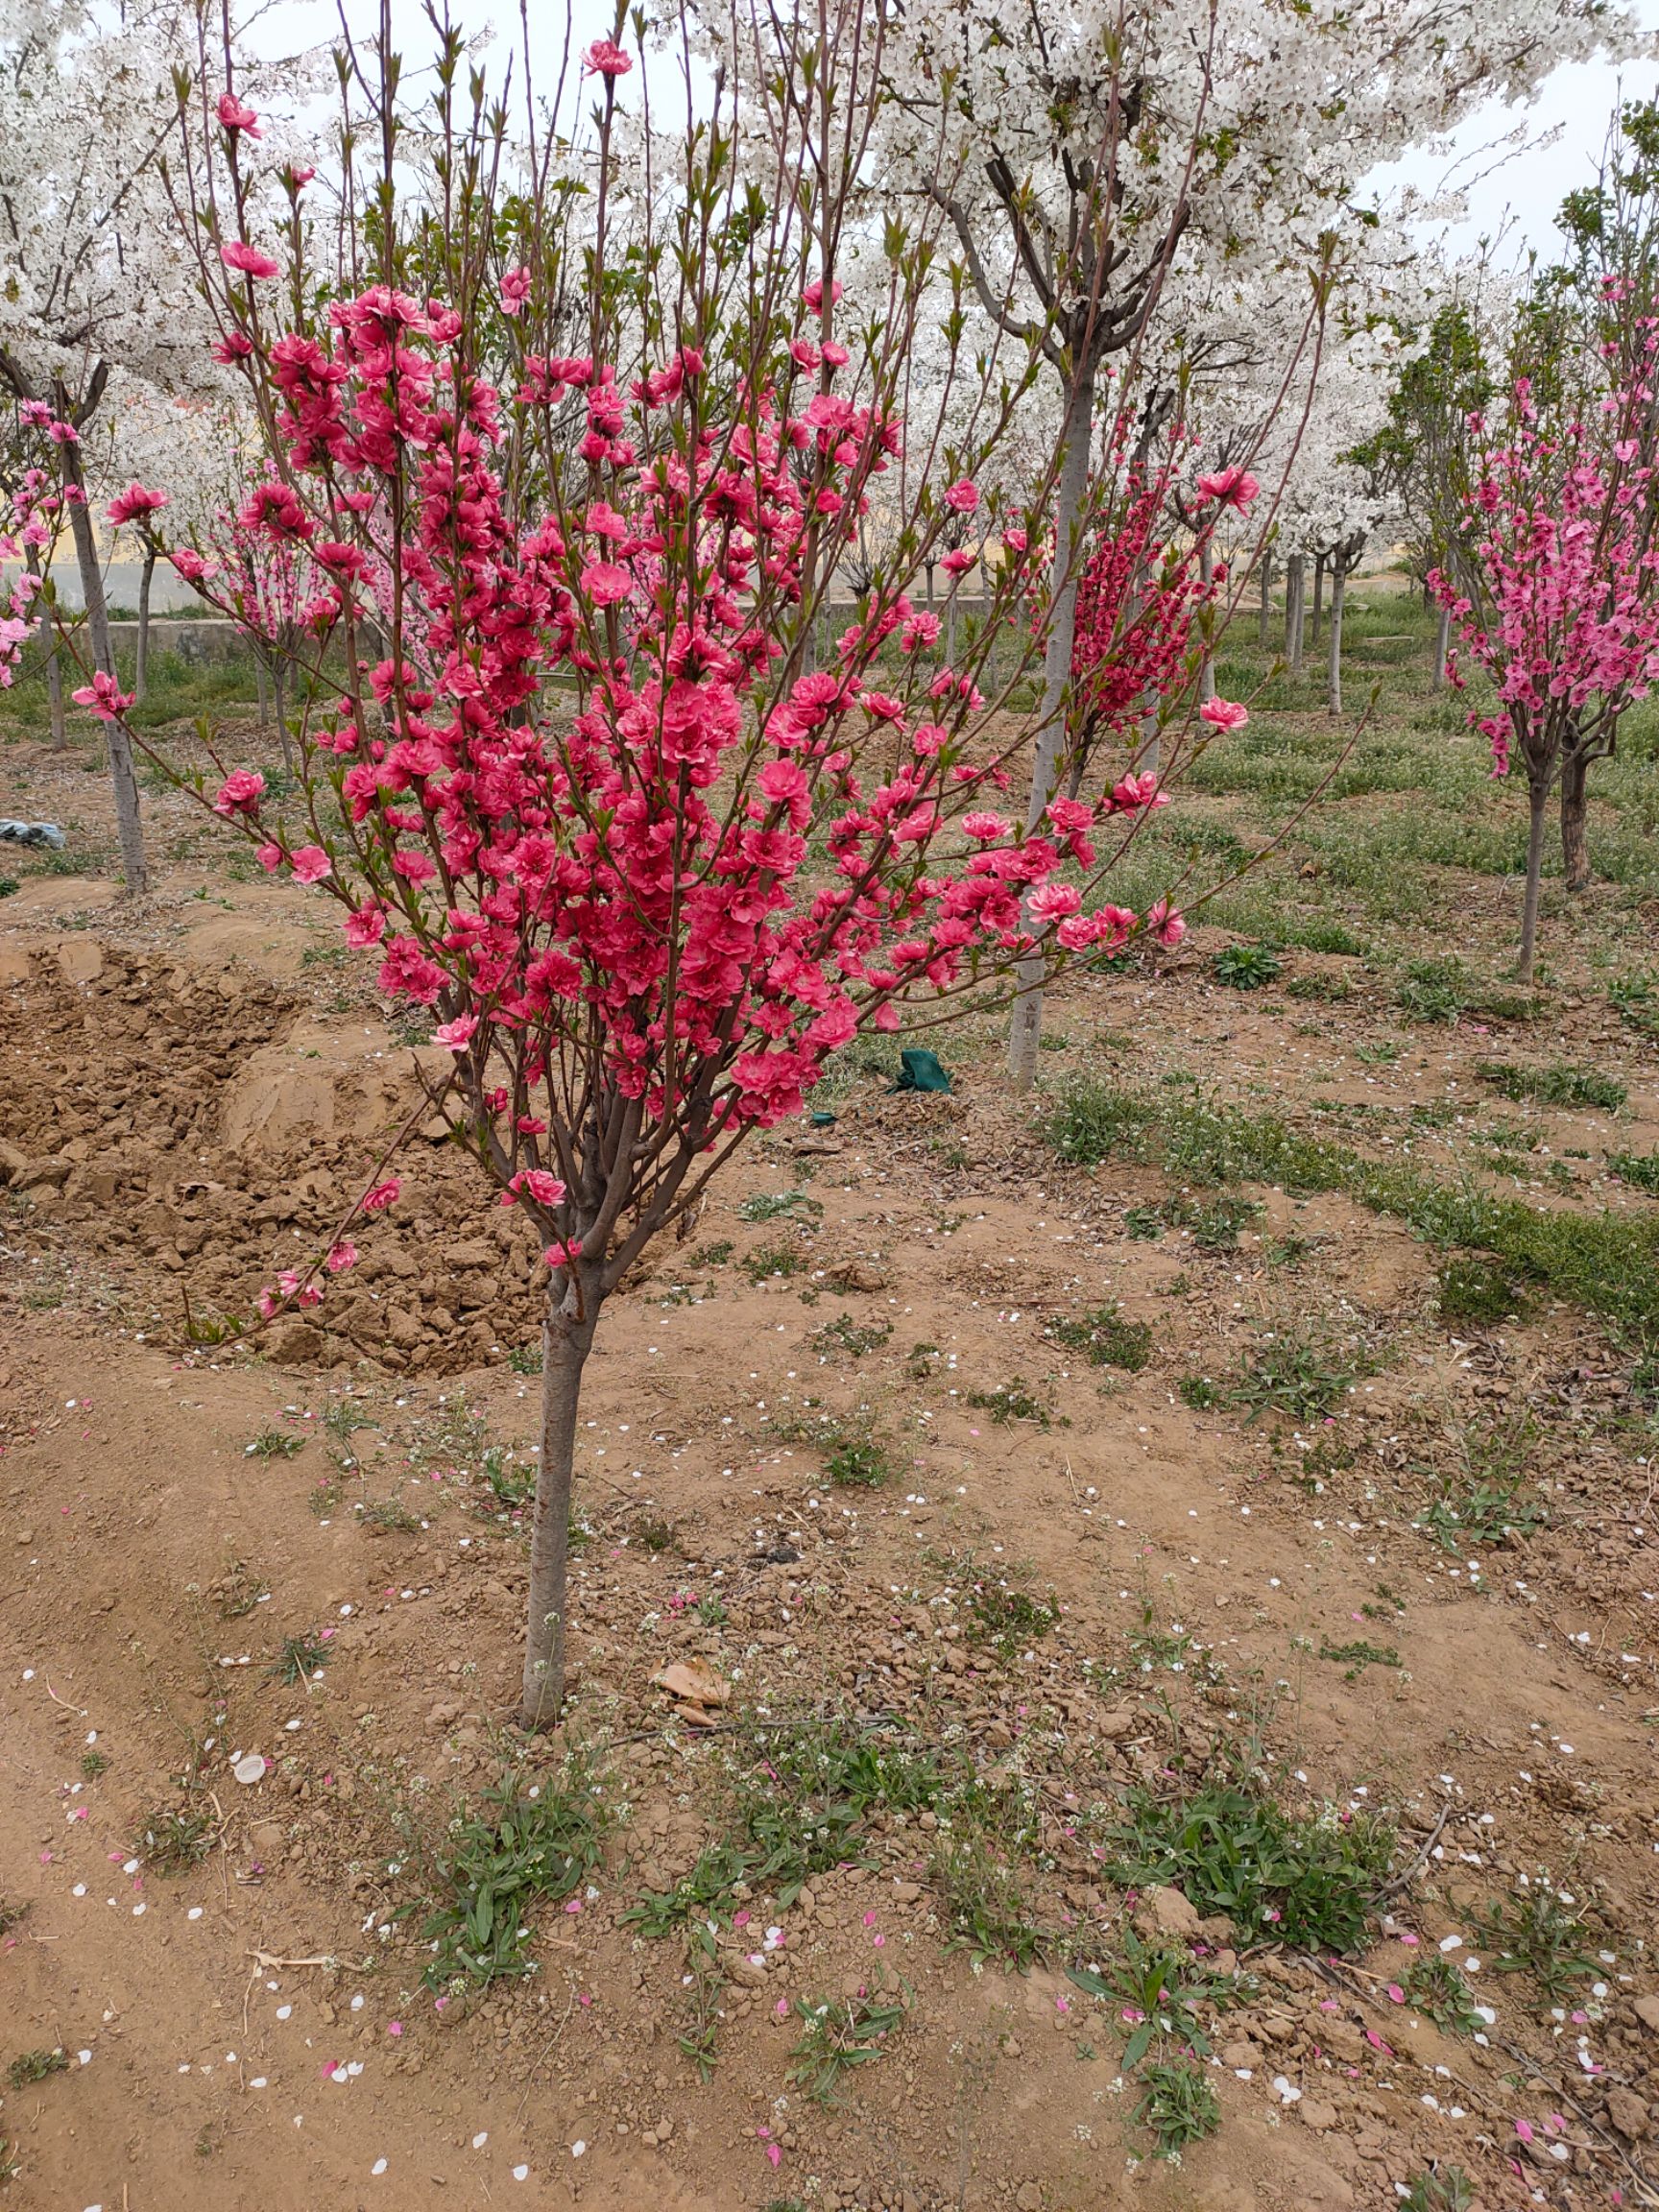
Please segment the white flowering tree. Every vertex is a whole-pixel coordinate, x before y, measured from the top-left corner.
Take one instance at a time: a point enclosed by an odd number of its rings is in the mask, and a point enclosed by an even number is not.
[[[1068,440],[1058,505],[1044,732],[1034,757],[1028,816],[1038,819],[1060,776],[1083,511],[1103,365],[1134,356],[1154,329],[1173,273],[1188,255],[1262,269],[1316,263],[1320,234],[1345,227],[1359,179],[1413,142],[1449,130],[1482,98],[1525,99],[1557,61],[1637,43],[1633,11],[1576,0],[1375,0],[1351,8],[1308,7],[1303,0],[1089,0],[1058,12],[1001,0],[922,0],[895,15],[881,60],[889,89],[883,163],[897,195],[930,198],[947,212],[986,316],[1010,336],[1037,349],[1058,378]],[[1020,999],[1011,1043],[1011,1071],[1022,1085],[1033,1079],[1042,1009],[1034,979]]]

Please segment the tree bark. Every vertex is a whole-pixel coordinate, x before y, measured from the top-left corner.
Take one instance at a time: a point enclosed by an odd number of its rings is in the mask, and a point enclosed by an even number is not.
[[[279,658],[274,661],[271,673],[276,721],[284,768],[291,775],[295,773],[296,763],[286,717],[285,684],[282,664]]]
[[[142,567],[138,600],[134,682],[134,702],[143,703],[147,692],[150,617],[152,585],[156,557],[154,547],[147,547]]]
[[[1347,569],[1345,562],[1338,555],[1333,563],[1328,658],[1328,704],[1331,714],[1338,716],[1342,713],[1342,678],[1341,661],[1343,618]]]
[[[1529,830],[1521,941],[1517,968],[1517,980],[1528,986],[1532,983],[1540,899],[1542,862],[1549,791],[1547,784],[1534,782],[1529,788]]]
[[[540,1459],[531,1532],[526,1643],[519,1719],[521,1727],[532,1733],[557,1725],[565,1704],[568,1538],[575,1441],[582,1377],[598,1320],[598,1299],[591,1284],[580,1318],[574,1308],[574,1284],[557,1303],[550,1290],[543,1325],[543,1388]]]
[[[270,715],[268,675],[263,655],[255,652],[255,668],[259,727],[262,733],[269,725]]]
[[[63,748],[67,739],[61,667],[57,642],[57,634],[50,608],[43,602],[38,620],[38,636],[44,657],[52,743],[55,748]],[[29,573],[37,577],[41,574],[38,548],[31,545],[26,554],[26,566]]]
[[[1446,688],[1452,617],[1449,610],[1441,607],[1439,613],[1432,679],[1432,688],[1438,690]]]
[[[1071,670],[1080,548],[1070,542],[1084,504],[1093,434],[1094,379],[1092,371],[1078,379],[1070,393],[1056,514],[1056,541],[1051,574],[1052,603],[1046,655],[1043,716],[1035,750],[1027,815],[1027,830],[1034,830],[1056,788],[1066,732],[1065,710]],[[1042,977],[1046,961],[1040,951],[1022,958],[1016,970],[1020,996],[1016,998],[1010,1031],[1009,1071],[1017,1090],[1027,1091],[1033,1085],[1042,1022]]]
[[[1570,894],[1586,890],[1593,877],[1586,838],[1588,759],[1570,752],[1564,758],[1560,789],[1560,820],[1565,883]]]
[[[1268,650],[1270,640],[1271,587],[1272,558],[1270,549],[1263,551],[1260,566],[1260,602],[1258,635],[1259,647],[1264,653]]]
[[[1320,637],[1327,558],[1323,553],[1315,555],[1313,577],[1313,596],[1309,642],[1316,646]]]
[[[1290,556],[1286,565],[1286,653],[1290,672],[1299,673],[1303,665],[1306,557],[1299,553]]]
[[[83,494],[67,503],[96,668],[114,679],[115,673],[102,576],[85,499],[78,448],[72,443],[61,447],[65,481]],[[129,895],[141,896],[149,889],[138,794],[130,740],[118,721],[103,723],[114,794],[125,887]],[[68,415],[67,398],[59,393],[60,417]]]

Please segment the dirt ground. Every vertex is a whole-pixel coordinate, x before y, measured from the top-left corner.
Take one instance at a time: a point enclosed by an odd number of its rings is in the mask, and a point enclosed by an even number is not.
[[[373,1229],[349,1288],[247,1349],[204,1342],[351,1193],[417,1096],[402,1042],[314,895],[239,880],[190,841],[180,801],[149,798],[174,855],[153,899],[127,908],[106,879],[29,873],[0,918],[0,1432],[6,1535],[0,1585],[0,2066],[40,2053],[49,2068],[0,2097],[0,2202],[48,2212],[441,2206],[1037,2208],[1220,2212],[1659,2203],[1659,1639],[1654,1438],[1623,1351],[1561,1299],[1480,1327],[1439,1316],[1435,1250],[1402,1220],[1345,1196],[1252,1184],[1238,1235],[1207,1238],[1156,1165],[1064,1166],[1004,1086],[988,1024],[940,1038],[950,1095],[894,1094],[868,1070],[837,1094],[831,1128],[771,1134],[606,1314],[588,1383],[570,1717],[555,1747],[512,1739],[525,1579],[520,1517],[499,1478],[527,1463],[536,1419],[534,1255],[448,1148],[419,1133],[404,1156],[405,1203]],[[1532,1111],[1520,1186],[1553,1206],[1543,1162],[1659,1144],[1654,1055],[1564,955],[1547,1024],[1407,1023],[1359,963],[1350,997],[1296,998],[1282,984],[1340,964],[1292,950],[1277,989],[1226,990],[1210,964],[1228,932],[1201,926],[1177,959],[1069,982],[1052,1004],[1045,1083],[1102,1072],[1153,1091],[1184,1072],[1301,1122],[1332,1109],[1375,1155],[1457,1168],[1457,1121],[1410,1112],[1477,1096],[1493,1051],[1596,1067],[1629,1087],[1625,1106]],[[701,1989],[693,1948],[622,1917],[687,1874],[721,1822],[723,1776],[754,1717],[836,1714],[962,1756],[1031,1809],[1022,1897],[1042,1939],[1023,1973],[958,1939],[930,1812],[889,1808],[791,1903],[743,1883],[712,1937],[707,2080],[684,2047]],[[1395,1876],[1354,1957],[1312,1955],[1109,1880],[1100,1809],[1186,1788],[1244,1745],[1286,1806],[1396,1821]],[[583,1745],[611,1815],[591,1878],[534,1920],[533,1975],[435,1998],[413,1900],[449,1809]],[[1121,2063],[1134,2008],[1091,1995],[1065,1967],[1108,1964],[1134,1927],[1182,1942],[1233,1994],[1207,2020],[1220,2128],[1160,2159]],[[827,2108],[791,2081],[801,1999],[902,1989],[905,2019]],[[1334,1409],[1312,1420],[1195,1390],[1313,1316],[1352,1357]],[[1522,1527],[1452,1543],[1429,1511],[1463,1453],[1525,1425],[1529,1515]],[[1564,1893],[1575,1932],[1558,1997],[1509,1963],[1482,1913],[1537,1884]],[[8,809],[98,820],[97,776],[13,745]],[[1055,1325],[1107,1303],[1153,1328],[1144,1366],[1094,1365]],[[1405,1985],[1432,1958],[1456,1962],[1481,2012],[1472,2032],[1437,2026]],[[713,1731],[694,1726],[651,1677],[701,1655],[733,1689]],[[811,1431],[826,1409],[885,1455],[884,1483],[835,1484]],[[167,1812],[195,1823],[177,1871],[155,1841]],[[1654,1199],[1602,1180],[1595,1203],[1633,1214]],[[304,1636],[316,1664],[273,1671],[286,1639]]]

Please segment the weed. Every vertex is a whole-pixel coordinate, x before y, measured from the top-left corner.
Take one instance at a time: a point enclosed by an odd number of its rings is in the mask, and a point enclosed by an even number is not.
[[[305,1437],[273,1427],[267,1427],[245,1447],[245,1455],[256,1457],[268,1461],[275,1458],[292,1458],[304,1449]]]
[[[669,1550],[675,1543],[677,1531],[673,1523],[663,1516],[649,1516],[635,1523],[631,1531],[633,1539],[650,1554],[659,1555]]]
[[[1165,1224],[1160,1209],[1144,1206],[1133,1206],[1126,1209],[1123,1217],[1124,1233],[1133,1240],[1155,1240],[1161,1238]]]
[[[805,1258],[794,1246],[776,1243],[762,1245],[745,1256],[740,1263],[742,1271],[753,1285],[757,1286],[768,1279],[786,1278],[800,1273],[805,1265]]]
[[[928,1382],[938,1371],[941,1356],[940,1348],[935,1344],[919,1340],[905,1357],[905,1375],[912,1382]]]
[[[1464,1551],[1494,1547],[1532,1534],[1544,1524],[1545,1514],[1539,1505],[1518,1499],[1519,1477],[1509,1479],[1479,1479],[1458,1487],[1449,1481],[1413,1525],[1426,1532],[1445,1551],[1459,1556]]]
[[[1536,1068],[1497,1061],[1480,1061],[1475,1069],[1479,1076],[1511,1100],[1529,1100],[1550,1106],[1590,1108],[1616,1113],[1627,1099],[1627,1085],[1597,1071],[1557,1063]]]
[[[1351,999],[1355,995],[1353,985],[1346,976],[1310,973],[1290,977],[1285,984],[1286,995],[1297,999],[1337,1003]]]
[[[480,1456],[481,1471],[497,1503],[509,1510],[520,1508],[534,1498],[536,1490],[536,1471],[527,1464],[516,1462],[510,1448],[499,1445],[486,1447]]]
[[[0,2133],[0,2185],[5,2185],[17,2177],[22,2169],[15,2154],[17,2147],[12,2138]],[[0,897],[7,894],[0,888]],[[7,880],[0,878],[0,884]]]
[[[1606,1159],[1607,1170],[1626,1185],[1659,1197],[1659,1150],[1646,1155],[1636,1155],[1623,1152],[1609,1153]]]
[[[1558,2005],[1571,1995],[1575,1984],[1601,1971],[1595,1958],[1589,1955],[1590,1933],[1569,1897],[1541,1877],[1501,1903],[1487,1908],[1478,1923],[1483,1942],[1494,1950],[1493,1967],[1501,1973],[1523,1972],[1530,1976],[1548,2002]]]
[[[20,1925],[29,1916],[33,1905],[28,1901],[14,1901],[0,1896],[0,1936],[4,1936]]]
[[[1321,1644],[1318,1655],[1321,1659],[1345,1666],[1345,1679],[1352,1682],[1359,1679],[1367,1667],[1375,1665],[1399,1670],[1403,1664],[1398,1650],[1391,1647],[1377,1646],[1366,1640],[1354,1641],[1336,1646],[1324,1639]]]
[[[1161,1211],[1163,1219],[1170,1226],[1187,1230],[1195,1248],[1226,1253],[1237,1250],[1243,1228],[1263,1211],[1260,1203],[1238,1197],[1222,1196],[1199,1205],[1183,1194],[1166,1201]]]
[[[877,1438],[866,1435],[843,1437],[826,1455],[826,1472],[830,1481],[840,1486],[878,1488],[890,1479],[892,1469],[885,1448]]]
[[[360,1525],[373,1535],[404,1534],[418,1532],[422,1525],[419,1516],[397,1498],[389,1498],[365,1504],[359,1510]]]
[[[844,1356],[856,1360],[867,1352],[881,1349],[892,1335],[893,1324],[885,1319],[864,1326],[854,1323],[850,1315],[842,1314],[815,1332],[808,1339],[810,1347],[823,1358]]]
[[[1490,1326],[1511,1317],[1523,1316],[1530,1310],[1531,1299],[1510,1270],[1480,1255],[1454,1255],[1440,1264],[1436,1279],[1437,1307],[1442,1320],[1452,1325]]]
[[[1175,2157],[1188,2146],[1215,2132],[1221,2122],[1221,2108],[1213,2085],[1199,2067],[1180,2059],[1148,2065],[1142,2077],[1145,2092],[1133,2116],[1136,2123],[1146,2127],[1157,2137],[1157,2155],[1166,2158]]]
[[[1466,1979],[1451,1960],[1435,1952],[1414,1957],[1402,1984],[1407,2001],[1447,2032],[1469,2035],[1479,2032],[1484,2024]]]
[[[1392,1041],[1386,1040],[1371,1044],[1363,1044],[1355,1046],[1353,1055],[1356,1061],[1363,1065],[1391,1065],[1399,1061],[1401,1050],[1400,1045]]]
[[[1200,1912],[1225,1914],[1244,1940],[1264,1933],[1296,1946],[1351,1954],[1364,1941],[1367,1914],[1387,1872],[1396,1839],[1392,1825],[1375,1815],[1358,1815],[1352,1820],[1289,1815],[1269,1797],[1238,1784],[1211,1785],[1184,1800],[1159,1801],[1145,1791],[1130,1798],[1128,1822],[1119,1830],[1118,1878],[1127,1883],[1158,1882],[1179,1886]]]
[[[1143,1370],[1152,1355],[1153,1332],[1149,1323],[1125,1320],[1117,1302],[1087,1310],[1077,1319],[1058,1319],[1047,1325],[1046,1335],[1070,1349],[1082,1352],[1092,1365],[1117,1367],[1132,1373]]]
[[[1213,1409],[1222,1404],[1225,1394],[1218,1385],[1209,1379],[1201,1376],[1190,1375],[1181,1379],[1177,1386],[1179,1398],[1191,1409],[1200,1411]]]
[[[805,1218],[819,1219],[825,1211],[821,1202],[800,1190],[782,1193],[757,1193],[742,1202],[736,1210],[739,1218],[749,1224],[758,1224],[783,1218],[798,1220]]]
[[[729,1618],[728,1611],[718,1594],[710,1593],[704,1596],[697,1603],[696,1610],[698,1619],[704,1625],[717,1628],[726,1625]]]
[[[1407,964],[1395,989],[1395,1004],[1411,1019],[1428,1023],[1455,1021],[1468,1004],[1468,978],[1462,963],[1454,957],[1420,960]]]
[[[329,1647],[313,1630],[285,1638],[276,1657],[266,1671],[268,1676],[293,1688],[309,1679],[326,1665],[331,1655]]]
[[[1268,1333],[1257,1357],[1243,1365],[1238,1382],[1227,1395],[1226,1404],[1246,1408],[1248,1421],[1262,1413],[1273,1410],[1300,1423],[1327,1415],[1347,1391],[1363,1367],[1344,1363],[1341,1356],[1319,1330],[1306,1328],[1296,1331]]]
[[[94,1748],[86,1751],[81,1756],[80,1767],[83,1776],[88,1780],[96,1780],[108,1770],[111,1763],[108,1755]],[[0,1933],[5,1932],[0,1926]]]
[[[1136,1154],[1154,1123],[1154,1109],[1133,1094],[1097,1080],[1080,1079],[1067,1086],[1044,1121],[1042,1133],[1060,1159],[1073,1166],[1094,1166],[1120,1153]]]
[[[967,1949],[976,1964],[995,1960],[1026,1972],[1046,1941],[1030,1915],[1028,1900],[1018,1863],[1000,1852],[977,1826],[970,1825],[960,1834],[946,1838],[934,1853],[928,1872],[954,1945]]]
[[[215,1609],[220,1619],[227,1622],[248,1616],[270,1595],[269,1584],[261,1577],[253,1574],[243,1560],[232,1558],[214,1592]]]
[[[857,2068],[885,2056],[888,2037],[904,2023],[910,2000],[907,1987],[834,1999],[797,1999],[795,2008],[804,2030],[791,2054],[794,2062],[787,2079],[822,2106],[837,2104],[845,2079]]]
[[[1646,1036],[1659,1039],[1659,988],[1650,977],[1637,975],[1617,979],[1608,986],[1608,998],[1626,1025]]]
[[[1276,981],[1282,973],[1282,964],[1275,954],[1263,946],[1236,945],[1225,948],[1214,956],[1212,966],[1216,982],[1228,987],[1242,990],[1255,990]]]
[[[210,1852],[214,1839],[213,1825],[206,1815],[186,1809],[163,1808],[151,1815],[146,1822],[134,1849],[134,1855],[143,1858],[150,1867],[163,1874],[182,1873],[201,1863]]]
[[[1048,1633],[1060,1620],[1060,1608],[1052,1593],[1045,1602],[1001,1583],[976,1587],[968,1598],[969,1634],[973,1640],[991,1643],[1005,1659],[1012,1660],[1018,1653]]]
[[[866,1818],[875,1810],[889,1815],[931,1810],[947,1797],[951,1784],[934,1752],[916,1748],[844,1713],[827,1719],[755,1725],[744,1745],[735,1777],[735,1802],[749,1880],[775,1891],[783,1905],[790,1905],[811,1877],[859,1856]]]
[[[67,2071],[69,2064],[67,2053],[60,2047],[36,2049],[21,2055],[11,2062],[7,2071],[7,2080],[12,2090],[18,2091],[44,2080],[53,2075]]]
[[[731,1239],[719,1239],[698,1247],[691,1253],[689,1263],[693,1268],[714,1267],[726,1264],[732,1258],[735,1248]]]
[[[460,1978],[480,1984],[534,1972],[526,1915],[538,1902],[560,1903],[574,1893],[600,1863],[604,1812],[586,1767],[574,1764],[564,1776],[528,1787],[516,1775],[484,1792],[478,1811],[457,1816],[432,1857],[443,1894],[428,1906],[421,1936],[434,1950],[423,1979],[439,1990]]]
[[[1400,2212],[1471,2212],[1477,2200],[1476,2187],[1461,2168],[1455,2165],[1439,2165],[1417,2174],[1399,2200]]]
[[[1122,2058],[1123,2072],[1134,2072],[1154,2046],[1167,2040],[1202,2058],[1212,2049],[1193,2008],[1202,2002],[1223,2007],[1238,1993],[1235,1982],[1205,1975],[1195,1968],[1190,1954],[1167,1945],[1144,1942],[1132,1927],[1122,1934],[1123,1957],[1108,1978],[1088,1967],[1069,1969],[1069,1979],[1091,1994],[1108,2001],[1132,2029]]]
[[[21,886],[19,879],[8,876],[0,878],[0,899],[14,895],[20,890]]]
[[[507,1361],[510,1371],[521,1377],[537,1377],[542,1373],[543,1358],[541,1345],[539,1341],[528,1345],[511,1347],[507,1354]]]
[[[688,1873],[667,1890],[643,1892],[620,1916],[620,1925],[636,1929],[646,1937],[661,1940],[708,1916],[726,1902],[734,1887],[745,1880],[752,1863],[731,1840],[707,1844]]]
[[[988,1391],[969,1391],[964,1402],[971,1407],[988,1412],[996,1425],[1007,1426],[1016,1421],[1028,1421],[1046,1431],[1051,1425],[1052,1416],[1048,1408],[1017,1375],[1007,1383],[998,1385]]]

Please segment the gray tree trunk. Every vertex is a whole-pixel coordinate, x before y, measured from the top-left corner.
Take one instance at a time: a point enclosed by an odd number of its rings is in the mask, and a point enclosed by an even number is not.
[[[1439,612],[1431,688],[1438,690],[1446,687],[1448,679],[1448,662],[1452,616],[1449,610],[1441,608]]]
[[[1343,618],[1347,569],[1345,561],[1339,554],[1333,562],[1328,661],[1328,704],[1331,714],[1339,716],[1342,711],[1342,674],[1341,663]]]
[[[114,795],[125,888],[131,896],[141,896],[149,889],[138,793],[130,740],[118,721],[103,722]],[[96,668],[114,678],[115,672],[109,634],[108,609],[89,515],[84,497],[68,501],[72,533]],[[63,446],[65,479],[84,492],[77,448],[71,445]],[[59,412],[66,413],[66,401]]]
[[[156,557],[154,547],[147,547],[142,567],[138,600],[138,613],[134,680],[134,703],[143,703],[147,692],[152,582]]]
[[[598,1320],[598,1300],[591,1285],[582,1318],[576,1317],[574,1285],[556,1302],[550,1290],[543,1327],[543,1382],[540,1461],[532,1519],[526,1641],[519,1719],[527,1733],[556,1726],[564,1708],[568,1605],[567,1568],[574,1448],[582,1377]]]
[[[1298,674],[1303,665],[1306,557],[1298,552],[1290,556],[1286,565],[1286,654],[1289,669]]]
[[[1323,553],[1315,555],[1313,574],[1313,594],[1309,642],[1316,647],[1320,636],[1327,557]]]
[[[1541,892],[1541,875],[1549,791],[1547,785],[1534,781],[1529,788],[1529,830],[1521,941],[1517,968],[1517,980],[1529,987],[1533,979],[1535,953]]]
[[[1260,604],[1258,632],[1259,647],[1264,654],[1269,648],[1270,638],[1272,552],[1268,549],[1263,551],[1260,565]]]
[[[1066,708],[1071,670],[1080,548],[1071,543],[1084,504],[1092,445],[1094,383],[1092,372],[1073,386],[1070,399],[1056,515],[1056,541],[1051,574],[1052,601],[1045,661],[1043,718],[1036,742],[1026,820],[1028,830],[1034,830],[1055,792],[1066,733]],[[1017,966],[1018,990],[1010,1030],[1009,1070],[1017,1090],[1027,1091],[1034,1081],[1042,1018],[1042,978],[1046,962],[1040,951],[1026,955]]]

